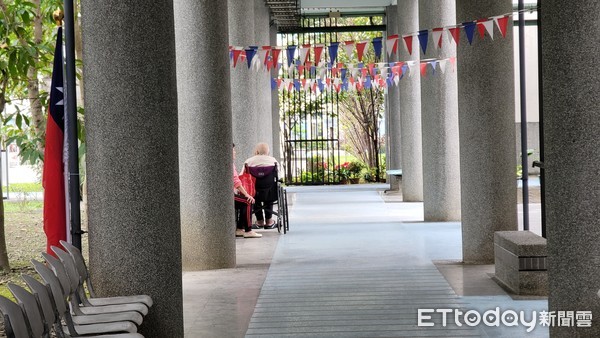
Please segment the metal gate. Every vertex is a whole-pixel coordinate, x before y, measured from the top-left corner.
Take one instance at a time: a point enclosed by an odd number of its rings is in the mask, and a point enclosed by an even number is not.
[[[308,90],[288,90],[279,92],[279,102],[281,121],[283,157],[283,164],[286,184],[305,185],[338,184],[340,179],[337,175],[337,168],[341,161],[340,140],[339,95],[333,86],[324,86],[322,92],[316,94]],[[279,33],[279,45],[288,46],[316,45],[321,44],[327,46],[334,42],[339,42],[341,32],[348,32],[366,30],[383,30],[385,26],[375,25],[358,27],[346,27],[338,25],[338,18],[322,17],[308,17],[301,19],[301,28],[293,32],[287,32]],[[298,67],[290,71],[286,63],[280,72],[280,76],[291,81],[304,79],[315,78],[315,67]],[[328,48],[323,48],[321,60],[330,60]],[[314,52],[311,48],[307,60],[314,63]],[[331,78],[331,70],[327,70],[327,75]]]
[[[286,91],[280,92],[280,111],[282,122],[282,139],[285,179],[287,184],[332,184],[336,182],[333,169],[340,161],[339,127],[338,112],[338,94],[332,89],[326,89],[318,95],[306,90],[298,91]],[[331,32],[299,32],[297,33],[283,33],[279,35],[281,43],[285,46],[292,45],[301,46],[305,44],[328,44],[332,42],[337,42],[337,33]],[[324,27],[332,25],[332,18],[308,18],[302,20],[302,27]],[[282,71],[282,77],[291,79],[310,78],[311,68],[299,72],[297,68],[292,72]],[[325,58],[329,58],[329,52],[324,47],[323,52]],[[314,60],[314,54],[309,56],[309,60]]]

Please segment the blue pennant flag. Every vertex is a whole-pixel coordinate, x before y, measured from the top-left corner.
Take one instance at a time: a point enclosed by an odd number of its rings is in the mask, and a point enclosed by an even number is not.
[[[341,90],[346,91],[348,90],[348,79],[344,79],[341,86]]]
[[[275,78],[271,78],[271,89],[274,90],[277,88],[277,82]]]
[[[335,63],[336,58],[337,56],[339,44],[339,42],[332,42],[328,48],[330,57],[330,62],[331,64]]]
[[[364,67],[364,63],[360,62],[359,64],[358,62],[358,69],[362,69]]]
[[[292,45],[291,45],[287,47],[286,51],[287,57],[287,61],[288,67],[290,67],[293,61],[296,48],[296,46]]]
[[[346,68],[342,68],[341,71],[341,79],[343,80],[347,79],[346,78],[347,69]]]
[[[316,66],[311,66],[310,71],[310,73],[311,77],[315,77],[316,75],[316,68],[317,70]]]
[[[320,92],[323,92],[324,90],[324,84],[322,80],[320,79],[317,80],[318,87]]]
[[[298,91],[300,91],[301,87],[300,81],[298,79],[294,79],[293,84],[294,84],[294,88]]]
[[[464,21],[463,26],[469,42],[469,44],[472,44],[473,39],[475,30],[476,28],[476,23],[474,22],[465,22]]]
[[[368,89],[371,88],[371,77],[368,75],[367,74],[366,80],[364,86],[364,88]]]
[[[373,48],[374,46],[375,55],[377,60],[381,58],[382,50],[382,39],[381,37],[377,37],[372,40]]]
[[[422,30],[418,32],[418,38],[420,42],[421,47],[424,54],[426,53],[428,41],[428,30]]]
[[[388,86],[392,86],[393,84],[393,73],[390,73],[386,79],[387,84]]]
[[[250,47],[245,49],[246,55],[246,59],[248,67],[249,69],[251,66],[251,62],[257,51],[257,46],[255,50],[254,46],[248,46]]]
[[[436,70],[438,61],[436,60],[434,60],[430,62],[431,65],[433,69],[432,75],[435,75]]]

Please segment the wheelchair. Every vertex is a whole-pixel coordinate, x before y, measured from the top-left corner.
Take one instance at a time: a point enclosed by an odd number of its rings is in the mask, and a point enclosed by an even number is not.
[[[287,193],[281,182],[279,181],[277,165],[267,166],[261,166],[251,167],[246,165],[244,171],[249,173],[256,178],[255,186],[256,190],[255,201],[253,213],[261,211],[270,206],[278,207],[271,212],[277,218],[276,225],[279,233],[283,232],[285,235],[289,230],[289,225],[287,201]]]

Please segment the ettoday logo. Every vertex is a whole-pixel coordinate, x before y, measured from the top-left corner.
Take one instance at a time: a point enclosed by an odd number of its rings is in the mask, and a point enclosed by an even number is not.
[[[452,308],[440,309],[418,309],[418,326],[425,327],[431,327],[437,324],[432,321],[436,315],[441,316],[442,321],[441,325],[445,328],[448,324],[448,319],[454,319],[454,325],[460,327],[464,325],[472,327],[482,324],[490,327],[503,325],[509,327],[522,325],[527,327],[527,332],[531,332],[537,326],[537,312],[533,310],[530,316],[526,316],[524,311],[517,312],[512,310],[501,311],[499,307],[485,311],[483,314],[476,310],[463,311],[459,309]]]

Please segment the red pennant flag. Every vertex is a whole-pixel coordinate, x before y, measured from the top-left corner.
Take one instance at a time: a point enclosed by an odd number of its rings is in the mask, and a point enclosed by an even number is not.
[[[426,76],[427,68],[427,63],[425,62],[421,63],[420,64],[420,68],[421,76],[424,77]]]
[[[233,50],[233,67],[235,68],[242,52],[242,50],[234,49]]]
[[[43,179],[44,197],[43,216],[44,230],[47,240],[47,253],[55,256],[50,246],[62,247],[59,241],[67,239],[66,202],[63,159],[64,145],[64,108],[62,50],[62,27],[58,27],[54,58],[54,62],[50,92],[44,154]]]
[[[409,55],[413,55],[412,54],[413,36],[411,35],[406,35],[408,36],[403,36],[404,42],[405,40],[405,45],[409,54]]]
[[[375,76],[375,72],[374,68],[375,64],[371,63],[368,64],[369,71],[371,75],[372,76],[374,77]]]
[[[266,64],[269,58],[270,52],[272,47],[270,46],[263,46],[262,49],[268,51],[265,54],[263,62],[263,64],[267,65]]]
[[[449,60],[452,65],[452,71],[454,71],[456,62],[456,57],[453,57],[449,58]]]
[[[361,62],[363,57],[365,48],[367,44],[367,41],[363,41],[356,43],[356,46],[358,58],[359,62]]]
[[[315,65],[319,65],[322,53],[324,46],[322,45],[316,45],[313,47],[315,58]]]
[[[459,44],[460,38],[460,28],[458,27],[450,27],[452,28],[448,28],[449,33],[450,33],[454,40],[457,45]]]
[[[476,21],[477,25],[477,27],[479,34],[482,40],[485,36],[485,27],[483,23],[485,21],[487,21],[487,19],[481,19]]]
[[[275,66],[278,64],[279,55],[281,51],[281,49],[279,48],[272,48],[271,51],[272,59],[274,67]]]
[[[367,69],[365,68],[363,68],[361,69],[362,77],[366,77],[367,73]]]
[[[497,25],[504,39],[505,35],[506,37],[507,26],[509,17],[507,14],[506,16],[494,18]]]

